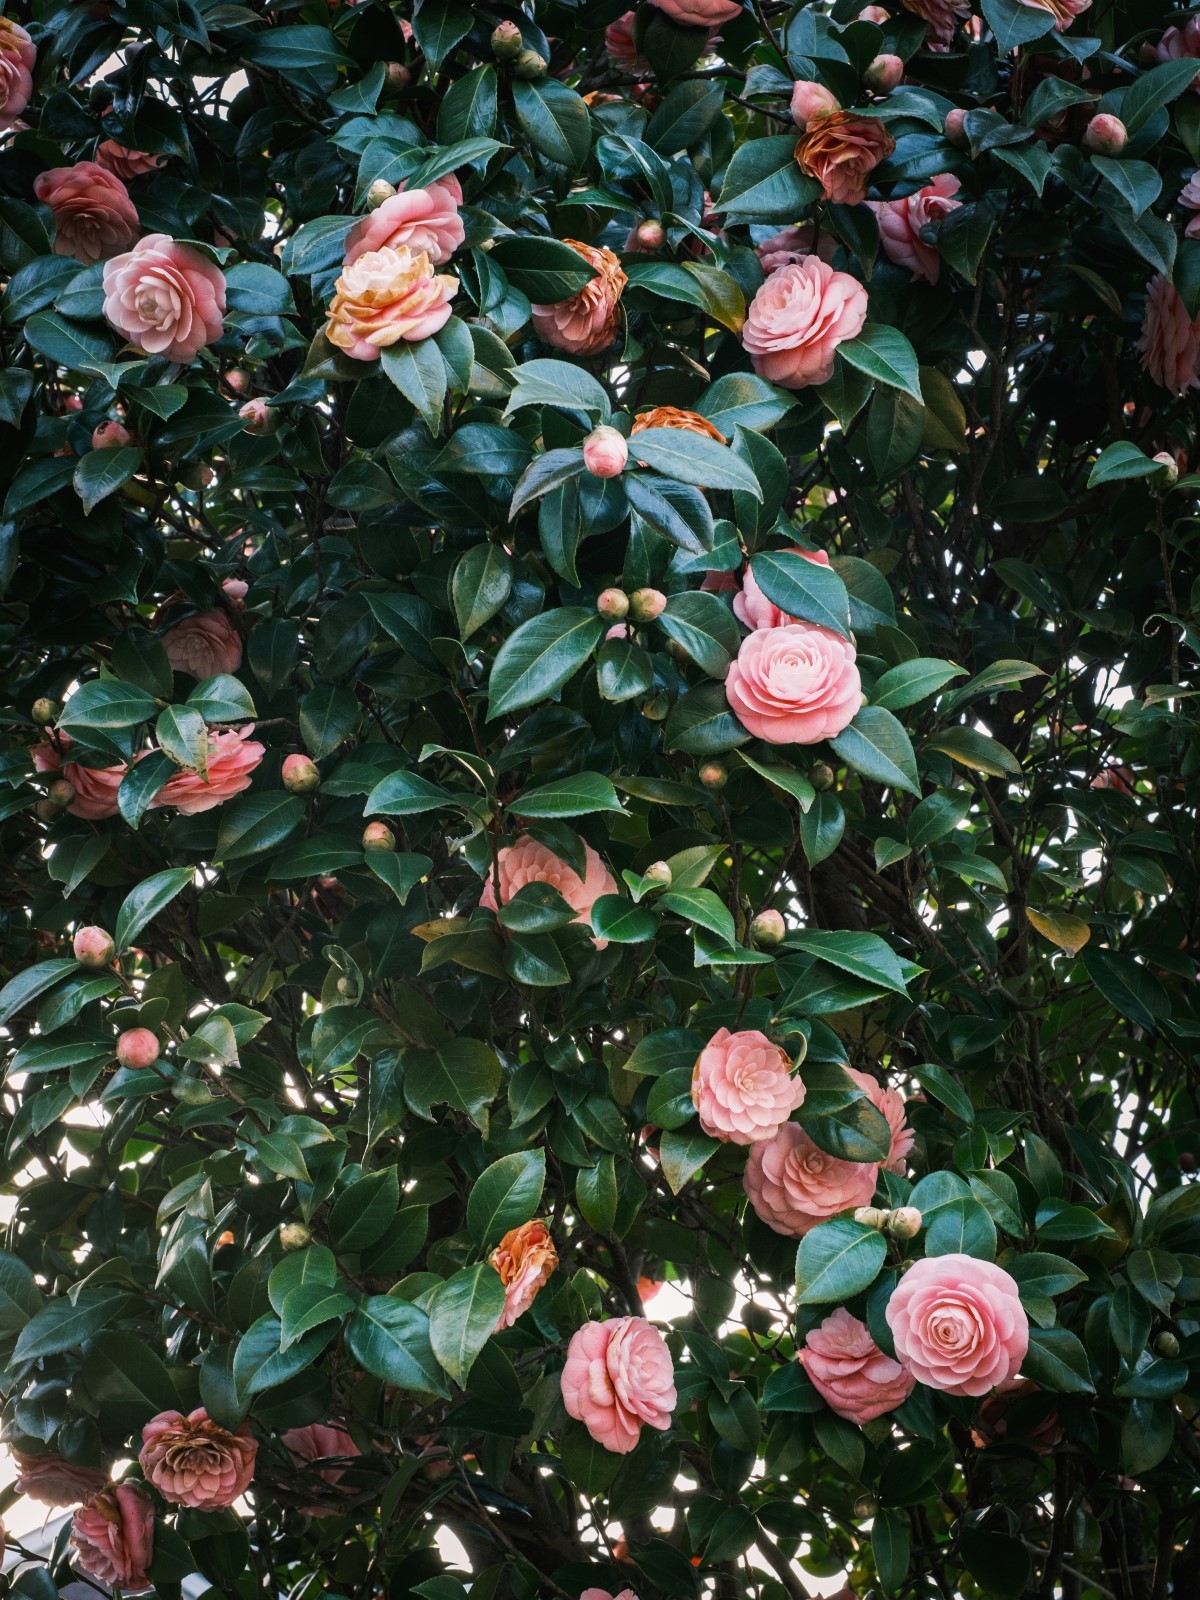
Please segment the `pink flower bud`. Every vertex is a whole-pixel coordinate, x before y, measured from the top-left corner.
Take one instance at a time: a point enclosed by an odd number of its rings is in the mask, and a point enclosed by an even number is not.
[[[93,432],[91,442],[93,449],[119,448],[129,445],[131,437],[128,431],[116,420],[108,420],[98,425]]]
[[[387,852],[394,851],[396,846],[395,835],[386,824],[377,821],[367,824],[362,837],[362,843],[364,851]]]
[[[870,22],[880,26],[886,25],[890,17],[884,8],[876,5],[868,5],[856,16],[855,21]]]
[[[599,615],[607,621],[620,621],[628,615],[630,607],[629,598],[621,589],[611,587],[603,590],[597,599],[596,608]]]
[[[643,876],[648,881],[660,887],[669,887],[673,879],[672,869],[666,861],[660,860],[648,866]]]
[[[770,949],[779,945],[786,936],[786,924],[779,910],[769,909],[757,915],[753,920],[750,931],[753,944],[758,949]]]
[[[393,95],[399,94],[411,84],[412,74],[408,67],[401,63],[393,61],[386,64],[385,79],[385,89]]]
[[[652,218],[641,221],[634,231],[634,245],[631,247],[644,252],[656,252],[662,249],[666,241],[666,233],[660,221]]]
[[[239,409],[239,416],[243,421],[247,431],[254,434],[263,435],[273,432],[278,422],[277,416],[264,398],[254,397],[243,404]]]
[[[893,54],[881,54],[873,59],[864,73],[864,82],[869,88],[878,93],[886,93],[898,86],[903,78],[904,64],[901,58]]]
[[[160,1048],[157,1036],[150,1029],[138,1027],[124,1032],[118,1038],[116,1052],[118,1062],[125,1068],[142,1070],[152,1067],[159,1057]]]
[[[630,612],[635,622],[642,623],[653,621],[660,616],[666,605],[666,596],[657,589],[647,587],[636,590],[630,597]]]
[[[225,373],[225,380],[229,387],[237,393],[247,393],[251,385],[250,375],[242,369],[231,369]]]
[[[499,60],[515,60],[524,47],[520,29],[514,22],[505,20],[497,25],[491,34],[491,44],[493,53]]]
[[[802,80],[795,83],[791,99],[790,108],[793,119],[798,127],[805,129],[816,115],[841,109],[838,101],[828,89],[818,83]]]
[[[1152,460],[1162,468],[1161,479],[1168,487],[1173,486],[1179,479],[1179,468],[1175,457],[1170,451],[1162,451],[1155,454]]]
[[[65,810],[73,804],[77,796],[77,792],[73,784],[67,780],[60,778],[51,783],[47,791],[47,796],[52,805],[61,810]]]
[[[707,788],[717,790],[723,789],[728,780],[728,771],[724,764],[718,761],[710,761],[705,763],[699,768],[698,775],[701,783]]]
[[[952,108],[946,115],[944,126],[945,136],[950,143],[961,148],[968,144],[968,140],[964,125],[966,113],[962,108]]]
[[[831,766],[826,763],[817,763],[808,773],[809,780],[818,792],[823,792],[832,788],[836,780],[836,776]]]
[[[103,968],[111,964],[116,953],[114,941],[107,931],[97,925],[83,925],[76,930],[72,946],[75,959],[81,964],[90,968]]]
[[[860,1206],[853,1212],[853,1219],[856,1223],[881,1231],[887,1218],[887,1213],[875,1206]]]
[[[315,790],[320,785],[320,774],[316,765],[309,756],[301,753],[292,753],[285,758],[282,765],[282,780],[285,788],[294,793],[303,794]]]
[[[911,1206],[896,1209],[888,1214],[885,1226],[886,1232],[893,1238],[900,1241],[912,1240],[920,1232],[923,1222],[921,1211]]]
[[[1090,151],[1106,156],[1117,156],[1122,152],[1127,142],[1128,134],[1125,124],[1116,116],[1105,113],[1099,113],[1089,122],[1084,135],[1084,143]]]
[[[602,425],[593,430],[584,441],[583,448],[584,463],[590,473],[602,479],[614,478],[622,474],[628,459],[628,445],[624,436],[612,426]]]
[[[56,719],[59,713],[59,706],[55,701],[47,697],[39,697],[32,703],[31,714],[34,722],[42,726],[52,724]]]
[[[516,58],[513,69],[515,78],[531,81],[544,77],[548,69],[548,65],[544,57],[532,49],[523,49]]]
[[[384,179],[376,179],[370,184],[366,197],[367,208],[374,211],[395,195],[397,191],[393,185]]]

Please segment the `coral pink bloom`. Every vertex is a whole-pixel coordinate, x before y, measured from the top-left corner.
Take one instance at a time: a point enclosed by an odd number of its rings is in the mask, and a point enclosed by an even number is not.
[[[868,301],[864,287],[848,274],[836,270],[812,255],[774,271],[757,291],[750,306],[741,337],[756,373],[772,382],[795,388],[824,383],[832,376],[837,345],[858,335],[866,321]]]
[[[71,256],[87,266],[131,248],[139,233],[138,213],[122,180],[94,161],[81,161],[70,167],[55,168],[40,174],[33,184],[36,197],[50,208],[55,222],[54,253]]]
[[[514,844],[498,850],[495,876],[489,873],[480,900],[481,905],[493,911],[510,900],[527,884],[535,882],[545,883],[556,889],[567,903],[577,912],[576,922],[589,924],[591,910],[597,898],[618,892],[616,880],[592,847],[585,844],[585,874],[582,879],[571,866],[529,835],[522,835]],[[595,939],[596,948],[603,949],[607,944],[607,940]],[[496,896],[496,878],[499,882],[499,902]]]
[[[767,1142],[753,1145],[743,1176],[743,1185],[757,1215],[774,1231],[789,1237],[801,1237],[817,1225],[840,1213],[870,1203],[875,1192],[878,1164],[845,1161],[821,1150],[798,1124],[787,1123]]]
[[[854,644],[831,630],[805,621],[783,626],[757,629],[744,640],[724,682],[726,697],[731,709],[751,734],[771,743],[812,744],[843,732],[861,707],[862,694]]]
[[[848,1074],[869,1097],[876,1109],[883,1115],[889,1126],[892,1138],[889,1154],[882,1166],[887,1170],[901,1175],[904,1171],[905,1162],[915,1140],[915,1133],[906,1126],[906,1110],[903,1096],[896,1090],[882,1085],[868,1073],[847,1067]]]
[[[160,354],[177,363],[190,363],[204,346],[221,337],[226,301],[225,281],[221,269],[193,247],[158,233],[142,238],[129,253],[110,259],[103,273],[104,316],[124,338],[147,354]]]
[[[344,1428],[328,1423],[317,1423],[289,1430],[281,1435],[281,1441],[299,1468],[313,1467],[313,1477],[335,1489],[340,1482],[348,1464],[346,1458],[357,1458],[362,1454],[351,1435]],[[337,1494],[327,1496],[326,1502],[300,1508],[307,1514],[314,1516],[328,1515],[336,1506]]]
[[[6,17],[0,17],[0,130],[11,128],[28,104],[32,94],[32,72],[36,59],[36,49],[29,34],[23,27]]]
[[[232,674],[238,670],[243,656],[242,641],[231,619],[224,610],[217,609],[187,617],[166,632],[161,639],[173,670],[187,673],[199,681],[218,674]]]
[[[386,247],[362,254],[344,265],[328,310],[326,336],[331,343],[356,360],[378,361],[381,349],[402,341],[417,342],[431,337],[445,325],[452,313],[451,301],[459,286],[457,277],[435,274],[428,254],[402,246],[397,249]]]
[[[880,119],[840,110],[818,112],[812,116],[796,147],[795,158],[802,172],[820,182],[825,198],[836,203],[854,205],[861,203],[865,195],[868,176],[895,149],[895,142]]]
[[[917,1380],[878,1348],[864,1323],[840,1307],[807,1335],[805,1345],[796,1354],[824,1401],[838,1415],[859,1426],[896,1409],[908,1398]]]
[[[73,761],[64,760],[64,752],[71,748],[71,741],[66,734],[58,734],[59,749],[49,742],[34,747],[32,754],[36,770],[40,772],[55,772],[71,784],[76,791],[75,798],[67,809],[73,815],[89,821],[103,820],[118,814],[117,792],[128,769],[124,763],[104,768],[90,768]]]
[[[562,1400],[569,1415],[583,1423],[592,1437],[610,1452],[626,1454],[636,1446],[643,1425],[666,1431],[677,1400],[671,1356],[661,1333],[642,1317],[625,1317],[585,1323],[571,1338],[561,1379]]]
[[[1200,61],[1200,17],[1192,17],[1181,27],[1171,27],[1166,30],[1155,48],[1155,53],[1160,63],[1191,58]],[[1200,65],[1196,76],[1192,81],[1191,88],[1195,91],[1200,85]]]
[[[18,1472],[15,1488],[21,1494],[50,1506],[67,1506],[76,1504],[104,1488],[108,1481],[106,1474],[96,1469],[78,1466],[67,1461],[60,1455],[33,1456],[12,1451],[13,1460]]]
[[[904,1274],[887,1305],[886,1316],[900,1363],[926,1386],[956,1395],[979,1396],[1016,1375],[1029,1346],[1028,1323],[1015,1280],[1002,1268],[962,1253],[919,1260]]]
[[[144,1426],[139,1461],[147,1479],[169,1502],[198,1509],[209,1510],[230,1506],[243,1494],[253,1478],[258,1444],[245,1422],[234,1433],[214,1423],[202,1406],[186,1416],[177,1411],[162,1412]]]
[[[1021,4],[1031,8],[1046,11],[1053,17],[1055,31],[1062,32],[1068,28],[1075,18],[1090,8],[1093,0],[1020,0]]]
[[[723,23],[731,21],[742,13],[743,8],[739,0],[651,0],[666,16],[683,26],[713,28]]]
[[[207,777],[192,771],[182,771],[170,779],[152,802],[154,808],[174,806],[184,815],[193,815],[215,808],[248,788],[255,770],[264,758],[265,746],[249,738],[254,729],[252,723],[241,729],[208,733]]]
[[[136,1483],[121,1483],[101,1490],[75,1512],[71,1537],[77,1565],[92,1578],[105,1585],[119,1588],[126,1592],[142,1592],[152,1587],[148,1572],[153,1554],[154,1511],[150,1497]]]
[[[532,320],[535,331],[545,343],[576,355],[591,355],[606,349],[615,339],[619,323],[619,300],[628,280],[615,254],[605,247],[594,247],[566,238],[565,242],[598,274],[572,297],[560,302],[532,305]]]
[[[533,1220],[508,1231],[488,1258],[498,1273],[505,1288],[505,1304],[496,1326],[496,1332],[511,1326],[528,1309],[557,1266],[558,1258],[549,1230],[541,1221]]]
[[[590,1587],[581,1592],[580,1600],[638,1600],[638,1596],[630,1588],[625,1588],[615,1595],[609,1591],[605,1591],[597,1587]]]
[[[109,138],[98,144],[95,155],[95,162],[125,182],[158,170],[167,164],[165,156],[130,149]]]
[[[651,76],[650,64],[638,54],[633,37],[634,12],[629,10],[605,28],[605,48],[613,64],[627,72],[641,76]]]
[[[770,1139],[804,1101],[805,1085],[794,1073],[788,1055],[758,1029],[734,1032],[722,1027],[713,1035],[696,1060],[690,1092],[705,1134],[743,1146]]]
[[[927,23],[926,43],[934,50],[945,50],[953,41],[957,20],[970,16],[970,6],[967,0],[901,0],[903,8]]]
[[[756,246],[756,253],[763,271],[767,276],[785,266],[796,264],[815,253],[824,261],[830,262],[837,248],[837,242],[831,233],[821,234],[814,251],[814,242],[817,238],[816,229],[810,224],[786,226],[779,232]]]
[[[1200,386],[1200,318],[1190,319],[1176,287],[1160,273],[1148,285],[1145,312],[1139,344],[1143,367],[1154,381],[1177,395]]]
[[[775,628],[793,623],[797,620],[783,611],[766,597],[748,565],[742,576],[740,589],[733,602],[734,614],[749,629]],[[830,559],[825,551],[807,551],[792,545],[779,553],[795,554],[817,565],[830,566]]]
[[[913,280],[922,279],[934,285],[939,280],[940,260],[936,248],[921,237],[923,227],[939,223],[963,203],[954,197],[960,189],[960,181],[950,174],[941,174],[915,193],[902,199],[871,203],[879,226],[882,248],[891,262],[910,271]]]
[[[345,241],[344,265],[350,265],[365,254],[387,248],[407,247],[411,253],[424,252],[433,265],[445,264],[465,239],[465,228],[459,209],[462,203],[462,188],[457,178],[451,174],[422,188],[409,191],[403,188],[354,226]]]

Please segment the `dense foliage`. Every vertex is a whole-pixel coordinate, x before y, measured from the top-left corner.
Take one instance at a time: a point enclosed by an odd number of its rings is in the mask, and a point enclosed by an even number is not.
[[[48,1557],[10,1541],[15,1593],[50,1600],[71,1575],[171,1600],[193,1573],[216,1595],[493,1600],[803,1596],[836,1587],[903,1600],[1158,1600],[1200,1592],[1200,1089],[1197,1085],[1197,439],[1200,333],[1200,23],[1141,0],[833,0],[463,3],[38,0],[0,19],[0,562],[5,1241],[0,1257],[3,1429],[21,1495],[71,1509]]]

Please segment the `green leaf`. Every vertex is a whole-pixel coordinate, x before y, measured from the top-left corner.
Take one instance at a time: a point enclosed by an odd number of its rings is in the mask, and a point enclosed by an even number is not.
[[[498,545],[489,542],[473,546],[461,557],[455,568],[451,583],[451,597],[461,639],[466,641],[496,615],[508,601],[513,585],[513,568],[509,555]]]
[[[713,891],[703,888],[676,889],[672,888],[658,899],[657,905],[660,910],[673,913],[710,931],[730,945],[736,944],[736,931],[733,916],[726,905]]]
[[[765,596],[789,616],[830,628],[846,637],[850,636],[849,601],[844,582],[833,570],[790,551],[764,551],[752,556],[750,565],[752,574]]]
[[[1060,1328],[1040,1329],[1031,1329],[1029,1347],[1021,1365],[1022,1372],[1042,1387],[1058,1393],[1077,1394],[1094,1392],[1087,1352],[1078,1338],[1067,1330]]]
[[[82,684],[68,699],[58,720],[58,727],[72,738],[86,744],[90,733],[120,732],[136,726],[153,718],[158,710],[154,697],[141,688],[113,679],[97,679]]]
[[[596,772],[582,772],[521,792],[510,804],[510,809],[524,818],[566,818],[604,812],[625,813],[611,780]]]
[[[413,29],[417,44],[434,69],[438,70],[454,48],[470,32],[472,21],[471,9],[452,0],[428,0],[414,15]]]
[[[594,611],[580,607],[563,607],[537,615],[521,625],[505,642],[493,663],[489,685],[488,716],[496,717],[554,695],[588,659],[604,632],[605,623]]]
[[[127,895],[117,915],[114,937],[119,951],[125,951],[149,923],[187,887],[195,881],[195,869],[191,867],[162,870],[145,880]]]
[[[1088,480],[1088,488],[1094,488],[1109,482],[1158,477],[1162,468],[1129,440],[1118,440],[1106,446],[1101,452],[1091,470]]]
[[[449,1390],[432,1349],[428,1314],[411,1303],[386,1296],[371,1296],[365,1300],[347,1324],[346,1341],[353,1356],[374,1376],[405,1391],[449,1398]]]
[[[378,1240],[394,1220],[399,1206],[398,1174],[395,1167],[387,1167],[375,1172],[361,1175],[340,1194],[330,1214],[328,1224],[330,1241],[336,1251],[343,1254],[357,1254]]]
[[[514,1153],[501,1158],[485,1169],[472,1186],[467,1207],[467,1225],[472,1239],[481,1250],[489,1250],[511,1229],[532,1219],[540,1203],[545,1179],[545,1152],[539,1150]]]
[[[1007,748],[988,736],[966,727],[955,727],[927,742],[925,749],[943,753],[959,764],[973,770],[977,770],[998,778],[1020,776],[1022,770],[1019,761]]]
[[[802,813],[809,810],[816,796],[816,792],[810,780],[795,769],[778,764],[761,763],[751,757],[743,750],[740,757],[750,768],[772,784],[796,800]]]
[[[749,373],[729,373],[719,378],[705,390],[696,405],[696,410],[728,438],[732,438],[737,425],[758,431],[768,430],[798,403],[794,396]]]
[[[22,1328],[12,1355],[12,1363],[17,1364],[60,1354],[78,1348],[115,1317],[127,1298],[126,1291],[107,1286],[81,1290],[74,1302],[66,1296],[49,1301]]]
[[[945,1068],[933,1063],[927,1063],[912,1069],[917,1081],[937,1100],[962,1121],[969,1125],[974,1124],[976,1112],[969,1095],[963,1087]]]
[[[867,322],[856,338],[839,344],[838,355],[852,367],[878,382],[902,391],[918,403],[923,403],[917,359],[911,343],[899,330],[886,325]]]
[[[638,461],[672,479],[703,488],[738,490],[748,493],[757,501],[762,501],[762,490],[754,473],[748,465],[727,447],[706,436],[675,428],[652,427],[638,433],[633,449]]]
[[[206,721],[197,711],[187,706],[168,706],[159,716],[155,725],[155,737],[161,749],[176,765],[193,771],[202,777],[207,777],[208,751],[208,733]]]
[[[632,639],[613,639],[602,644],[597,656],[597,687],[602,698],[613,703],[620,703],[646,695],[653,685],[653,665],[647,652]]]
[[[78,974],[80,968],[71,956],[42,962],[17,974],[0,989],[0,1024],[5,1024],[33,1000],[67,976]]]
[[[800,1124],[818,1146],[838,1159],[861,1163],[880,1163],[888,1158],[892,1140],[889,1124],[864,1091],[849,1075],[846,1069],[835,1063],[812,1063],[804,1069],[805,1098],[798,1115]]]
[[[435,437],[440,433],[442,421],[442,407],[446,396],[448,383],[445,364],[438,348],[431,340],[415,341],[400,341],[381,350],[380,355],[382,370],[399,391],[410,401]]]
[[[243,796],[222,810],[214,858],[218,862],[226,862],[268,852],[286,840],[304,820],[305,808],[303,800],[299,796],[261,793]]]
[[[871,701],[872,705],[893,712],[915,704],[933,694],[952,678],[966,675],[965,669],[945,661],[933,658],[916,658],[889,669],[877,681]]]
[[[909,738],[902,726],[886,709],[865,705],[842,733],[829,741],[839,758],[870,780],[921,796],[915,758]]]
[[[534,82],[518,79],[512,84],[513,100],[517,118],[530,144],[550,161],[571,171],[579,170],[587,158],[591,143],[591,125],[587,107],[580,95],[553,77]]]
[[[645,906],[635,905],[621,896],[613,894],[599,897],[592,907],[590,915],[591,925],[596,936],[617,943],[641,943],[654,938],[660,919],[655,911]]]
[[[498,1273],[490,1264],[484,1262],[457,1272],[434,1291],[429,1303],[429,1332],[432,1349],[442,1367],[455,1382],[465,1387],[476,1358],[494,1331],[505,1303],[505,1289]]]
[[[899,1590],[909,1570],[910,1558],[910,1536],[908,1522],[901,1513],[884,1508],[875,1513],[871,1533],[872,1551],[881,1588],[885,1594],[894,1594]]]
[[[526,406],[549,405],[571,411],[580,411],[606,422],[611,414],[611,405],[607,393],[597,379],[583,368],[564,361],[551,359],[535,359],[518,365],[514,372],[514,387],[505,412],[506,416]],[[580,258],[569,252],[577,265],[583,265]]]
[[[571,246],[551,237],[527,234],[510,236],[496,240],[488,258],[503,270],[511,286],[535,303],[556,303],[577,295],[596,275],[595,270]]]
[[[722,1146],[719,1142],[696,1129],[683,1128],[663,1131],[659,1143],[661,1169],[673,1194],[678,1194],[689,1181]]]
[[[794,223],[821,192],[819,183],[801,173],[795,158],[796,136],[785,134],[746,141],[735,149],[726,169],[716,207],[731,222]]]
[[[737,623],[728,607],[715,595],[696,590],[673,595],[657,621],[659,625],[695,662],[708,675],[723,681],[739,649],[742,636]]]
[[[143,453],[140,446],[125,446],[120,448],[92,449],[81,458],[73,473],[73,485],[82,502],[85,515],[89,514],[99,502],[114,492],[132,477],[141,463]]]
[[[186,702],[188,707],[199,712],[209,724],[235,722],[255,717],[255,707],[249,692],[239,680],[227,674],[218,674],[202,681],[191,691]]]
[[[366,853],[366,862],[371,870],[395,895],[400,904],[404,905],[413,888],[425,879],[432,866],[431,858],[416,853],[371,851]]]
[[[344,685],[319,683],[300,700],[299,725],[305,747],[314,759],[319,761],[339,747],[351,734],[359,718],[359,704],[354,692]]]
[[[1162,1249],[1144,1249],[1132,1252],[1125,1264],[1131,1283],[1146,1302],[1166,1315],[1170,1312],[1175,1290],[1183,1277],[1183,1269],[1177,1257]]]
[[[1101,947],[1089,946],[1082,958],[1082,964],[1088,976],[1103,996],[1118,1012],[1153,1034],[1172,1015],[1169,995],[1161,983],[1149,969],[1129,955]]]
[[[1187,70],[1189,58],[1164,62],[1143,73],[1124,93],[1121,104],[1120,117],[1132,137],[1160,110],[1184,93],[1194,80],[1195,72],[1189,78]]]
[[[417,773],[401,770],[389,774],[373,787],[367,797],[364,808],[364,816],[385,814],[395,816],[419,815],[429,811],[460,805],[460,801],[444,789]]]
[[[813,929],[790,934],[786,942],[787,949],[795,948],[848,972],[874,986],[887,989],[902,995],[907,993],[904,971],[897,955],[890,945],[878,935],[840,930],[817,930]]]
[[[501,1079],[500,1064],[494,1052],[481,1041],[465,1036],[449,1040],[437,1050],[407,1050],[403,1053],[405,1097],[416,1114],[432,1121],[432,1105],[443,1104],[469,1116],[478,1127],[487,1128],[487,1109],[499,1090]]]
[[[17,1256],[7,1251],[0,1250],[0,1333],[7,1335],[21,1330],[40,1309],[43,1303],[43,1297],[31,1269]]]
[[[887,1245],[882,1235],[876,1230],[849,1220],[834,1220],[818,1225],[801,1239],[797,1254],[796,1271],[798,1303],[802,1305],[843,1302],[873,1284],[886,1259]]]

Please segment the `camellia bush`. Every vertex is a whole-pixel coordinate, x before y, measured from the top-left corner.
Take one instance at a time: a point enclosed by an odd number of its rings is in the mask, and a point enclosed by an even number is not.
[[[1200,415],[1200,19],[1143,0],[619,1],[32,0],[0,16],[0,703],[3,1134],[0,1348],[8,1594],[50,1600],[63,1588],[236,1600],[803,1600],[1166,1600],[1200,1593],[1200,1109],[1197,886]]]

